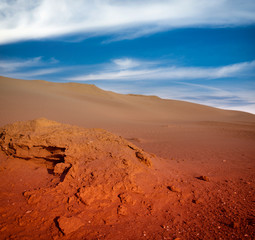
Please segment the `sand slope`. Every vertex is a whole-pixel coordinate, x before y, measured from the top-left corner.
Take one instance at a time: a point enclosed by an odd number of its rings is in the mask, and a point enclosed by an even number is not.
[[[0,102],[1,114],[0,125],[7,124],[14,121],[21,120],[27,120],[42,117],[44,117],[58,121],[63,121],[68,123],[91,126],[95,127],[99,125],[103,127],[113,122],[120,123],[128,123],[141,121],[144,122],[151,122],[155,121],[159,122],[178,121],[209,121],[213,120],[220,121],[245,121],[250,122],[255,120],[255,116],[251,114],[234,111],[226,111],[206,106],[179,101],[169,100],[165,100],[152,96],[126,95],[116,94],[116,93],[104,91],[92,85],[73,83],[55,83],[43,81],[31,81],[19,80],[2,77],[0,77]]]

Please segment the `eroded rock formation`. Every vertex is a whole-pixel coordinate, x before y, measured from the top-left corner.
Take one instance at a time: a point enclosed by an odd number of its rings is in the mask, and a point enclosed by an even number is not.
[[[102,129],[88,129],[62,124],[42,118],[36,120],[25,122],[18,122],[4,127],[0,129],[0,145],[2,150],[11,157],[22,159],[28,161],[33,161],[46,167],[49,173],[59,177],[59,181],[50,188],[33,189],[29,191],[24,192],[24,196],[29,204],[34,204],[40,206],[48,206],[48,208],[58,208],[59,225],[63,233],[68,234],[78,229],[76,227],[72,230],[66,219],[75,219],[94,218],[98,216],[105,221],[113,221],[119,216],[124,216],[133,211],[134,205],[144,203],[145,192],[148,186],[147,182],[153,179],[153,162],[155,158],[121,137],[112,134]],[[60,201],[63,205],[59,207]],[[83,212],[86,208],[86,214]],[[143,177],[145,173],[146,178]]]

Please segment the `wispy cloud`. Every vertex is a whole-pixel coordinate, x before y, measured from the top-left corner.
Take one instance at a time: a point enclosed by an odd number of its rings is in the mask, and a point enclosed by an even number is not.
[[[135,60],[128,58],[122,58],[118,59],[114,59],[113,62],[121,69],[127,69],[136,67],[140,65],[141,63]]]
[[[64,70],[64,68],[44,68],[42,69],[33,70],[29,71],[19,72],[9,73],[5,74],[5,76],[15,78],[28,79],[33,78],[37,78],[41,76],[50,75],[56,73],[58,73]]]
[[[42,57],[38,57],[34,58],[25,60],[15,59],[17,60],[0,60],[0,71],[3,72],[3,71],[6,72],[14,71],[21,68],[28,67],[40,66],[42,63]]]
[[[16,78],[27,78],[41,76],[52,74],[58,72],[63,71],[63,68],[57,67],[51,67],[58,63],[58,62],[59,61],[54,58],[49,59],[45,62],[41,56],[29,59],[20,59],[4,60],[0,60],[0,75]]]
[[[113,33],[117,35],[117,39],[130,38],[134,38],[164,30],[174,28],[196,26],[204,26],[221,27],[252,24],[255,22],[255,4],[253,0],[246,0],[245,2],[240,0],[216,0],[212,1],[204,0],[135,0],[124,1],[108,0],[40,0],[36,1],[16,0],[11,1],[7,0],[0,1],[0,43],[4,44],[23,40],[47,38],[69,34],[80,33],[84,33],[88,36],[92,36]]]
[[[112,65],[107,64],[107,67],[100,65],[103,69],[97,71],[97,73],[93,73],[76,76],[68,78],[70,80],[77,81],[100,80],[160,80],[164,79],[168,80],[175,79],[173,80],[179,79],[183,80],[188,79],[212,79],[232,77],[236,77],[240,76],[244,74],[250,74],[255,68],[255,61],[239,63],[225,66],[217,67],[190,67],[172,66],[168,66],[164,67],[160,66],[158,62],[152,63],[144,62],[125,58],[123,59],[119,59],[113,60]]]

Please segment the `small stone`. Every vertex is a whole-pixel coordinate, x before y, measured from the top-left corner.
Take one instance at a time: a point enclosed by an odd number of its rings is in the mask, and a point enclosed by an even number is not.
[[[201,203],[201,199],[197,198],[199,199],[193,199],[192,202],[196,204],[197,204]]]
[[[61,216],[58,220],[59,227],[64,234],[67,235],[77,230],[82,226],[84,225],[84,224],[81,219],[75,216],[69,217],[65,217]]]
[[[41,196],[37,196],[36,193],[28,192],[29,191],[25,192],[24,191],[23,195],[27,200],[28,204],[36,204],[41,200]]]
[[[151,165],[151,161],[146,155],[146,154],[139,151],[136,152],[136,156],[139,160],[139,161],[145,164],[150,167],[152,164]]]
[[[1,232],[5,231],[7,228],[6,226],[5,226],[1,228],[0,231]]]
[[[60,175],[65,172],[69,167],[70,169],[71,165],[68,163],[59,163],[55,165],[54,170],[54,174],[56,175]]]
[[[118,196],[122,204],[132,204],[133,202],[131,196],[127,193],[120,193]]]
[[[123,165],[128,166],[129,165],[129,161],[127,159],[123,159],[122,161]]]
[[[236,228],[235,229],[240,227],[240,223],[238,222],[232,222],[231,225],[232,228]]]
[[[95,200],[99,199],[103,199],[104,196],[102,194],[102,186],[100,185],[96,186],[89,186],[80,188],[76,194],[76,195],[80,201],[84,204],[88,206],[92,204]]]
[[[123,216],[127,215],[127,207],[123,205],[119,205],[117,209],[118,216],[119,215],[123,215]]]
[[[201,176],[197,178],[200,180],[201,180],[209,182],[209,178],[206,176]]]
[[[68,198],[67,203],[69,203],[69,204],[73,202],[75,199],[75,197],[73,196],[69,197]]]
[[[180,189],[172,185],[173,186],[169,186],[167,187],[170,191],[179,193],[182,191]]]

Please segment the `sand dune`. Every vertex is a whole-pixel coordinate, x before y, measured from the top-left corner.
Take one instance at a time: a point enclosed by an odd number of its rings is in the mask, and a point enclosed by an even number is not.
[[[1,128],[0,177],[1,196],[0,201],[0,236],[11,239],[31,239],[31,227],[36,238],[49,239],[150,239],[255,239],[254,220],[255,216],[253,199],[255,186],[255,115],[243,112],[224,110],[187,102],[161,99],[155,96],[125,95],[102,90],[93,85],[73,83],[55,83],[37,80],[29,81],[0,77],[0,127],[11,124]],[[17,121],[24,121],[41,118],[43,119],[12,124]],[[71,172],[80,176],[72,179]],[[81,128],[102,128],[107,130],[86,129]],[[93,195],[96,189],[100,197]],[[139,191],[131,190],[135,185]],[[147,159],[147,164],[141,161]],[[89,141],[91,146],[86,146]]]
[[[1,116],[0,124],[3,125],[18,120],[27,120],[42,117],[46,117],[58,121],[86,126],[98,126],[105,127],[109,124],[116,123],[137,123],[138,121],[149,122],[158,121],[166,124],[170,121],[230,121],[237,121],[254,122],[255,116],[251,114],[234,111],[228,111],[191,103],[180,101],[162,99],[152,96],[128,95],[124,95],[102,90],[93,85],[74,83],[57,83],[42,81],[31,81],[19,80],[2,77],[0,78]]]

